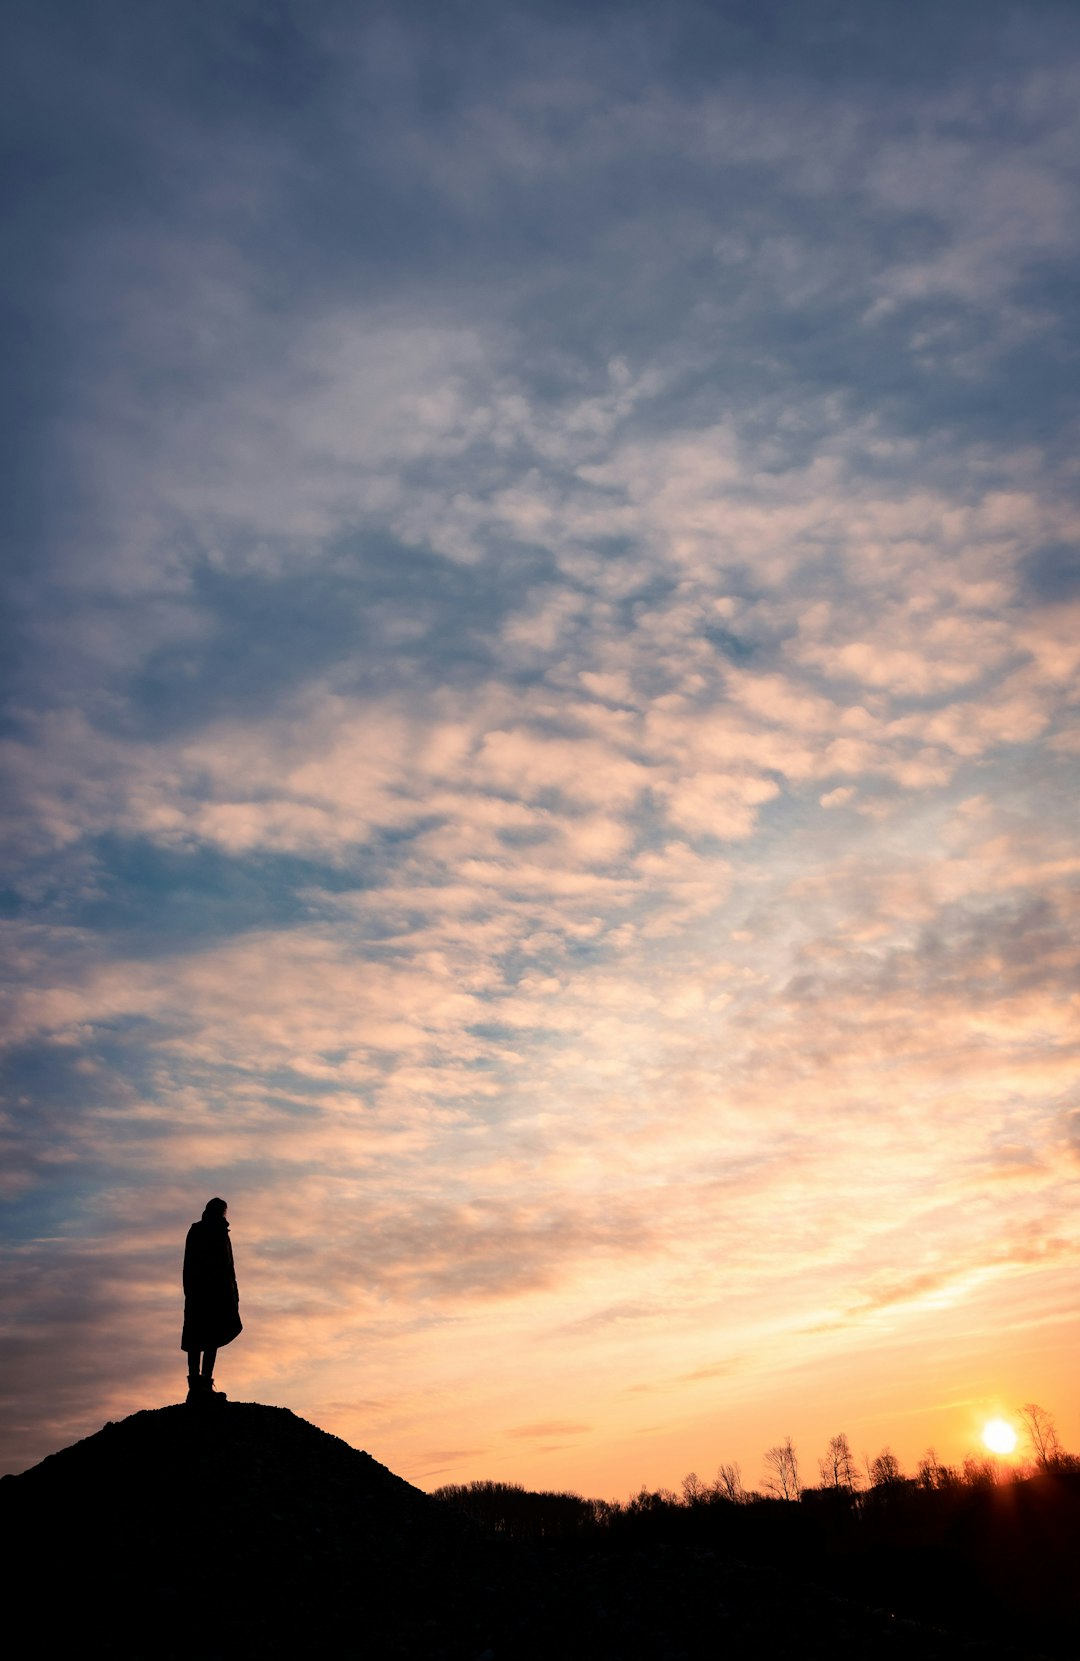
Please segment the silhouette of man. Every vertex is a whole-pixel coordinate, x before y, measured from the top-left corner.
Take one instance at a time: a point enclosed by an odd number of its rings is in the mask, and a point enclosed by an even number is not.
[[[218,1349],[232,1341],[242,1331],[232,1250],[226,1218],[227,1204],[221,1197],[207,1201],[201,1220],[192,1224],[187,1234],[183,1273],[185,1308],[181,1346],[188,1355],[188,1403],[226,1400],[224,1393],[214,1391],[213,1371]]]

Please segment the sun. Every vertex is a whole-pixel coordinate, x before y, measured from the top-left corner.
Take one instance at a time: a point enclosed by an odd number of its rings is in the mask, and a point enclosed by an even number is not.
[[[1018,1440],[1016,1431],[1008,1421],[999,1418],[989,1421],[984,1427],[982,1433],[983,1442],[991,1452],[1001,1455],[1007,1455],[1013,1452]]]

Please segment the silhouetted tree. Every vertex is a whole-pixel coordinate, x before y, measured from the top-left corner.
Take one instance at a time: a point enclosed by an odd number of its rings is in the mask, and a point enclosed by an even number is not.
[[[868,1464],[868,1475],[871,1486],[877,1488],[895,1485],[903,1480],[903,1474],[898,1459],[890,1448],[886,1447]]]
[[[641,1489],[627,1501],[626,1510],[628,1514],[655,1513],[677,1507],[679,1503],[678,1497],[672,1489],[660,1488],[654,1491],[649,1490],[643,1484]]]
[[[958,1486],[961,1480],[955,1469],[942,1463],[939,1459],[934,1448],[929,1447],[917,1467],[916,1482],[919,1487],[930,1490],[938,1490]]]
[[[1040,1470],[1051,1470],[1061,1463],[1062,1452],[1053,1415],[1036,1403],[1028,1403],[1018,1410],[1018,1416],[1025,1430]]]
[[[722,1464],[717,1468],[716,1491],[722,1497],[738,1504],[745,1504],[749,1497],[742,1480],[740,1467],[737,1463]]]
[[[709,1487],[703,1483],[696,1472],[692,1471],[684,1477],[681,1485],[684,1504],[689,1507],[707,1504],[710,1497]]]
[[[825,1456],[818,1461],[822,1487],[852,1491],[858,1486],[859,1472],[846,1434],[841,1432],[831,1438]]]
[[[798,1500],[801,1491],[799,1481],[797,1456],[789,1435],[784,1444],[774,1446],[767,1451],[764,1457],[766,1475],[764,1481],[766,1491],[784,1500]]]
[[[530,1491],[516,1483],[477,1480],[466,1484],[447,1484],[435,1490],[432,1497],[452,1504],[494,1532],[518,1539],[535,1539],[571,1536],[598,1522],[597,1508],[606,1502],[586,1500],[574,1492]]]
[[[965,1486],[973,1488],[990,1488],[996,1485],[998,1474],[998,1468],[994,1460],[987,1456],[968,1455],[963,1459],[962,1478]]]

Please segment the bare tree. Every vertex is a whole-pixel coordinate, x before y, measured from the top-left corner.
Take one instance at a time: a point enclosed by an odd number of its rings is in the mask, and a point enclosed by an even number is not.
[[[934,1490],[955,1486],[960,1480],[957,1472],[940,1461],[934,1447],[929,1447],[917,1466],[916,1482],[920,1487]]]
[[[1053,1415],[1036,1403],[1028,1403],[1018,1410],[1018,1417],[1023,1425],[1035,1456],[1038,1467],[1042,1470],[1051,1470],[1062,1461],[1062,1451]]]
[[[776,1445],[769,1449],[764,1456],[766,1473],[764,1483],[767,1492],[786,1500],[799,1500],[801,1491],[799,1482],[797,1456],[789,1435],[783,1445]]]
[[[868,1469],[869,1479],[872,1487],[877,1488],[896,1484],[904,1478],[898,1459],[889,1447],[885,1447],[870,1463]]]
[[[998,1480],[998,1469],[993,1458],[970,1454],[965,1456],[962,1466],[962,1478],[964,1485],[973,1488],[993,1488]]]
[[[881,1453],[871,1460],[869,1475],[871,1479],[871,1488],[887,1488],[891,1483],[902,1482],[904,1474],[901,1469],[901,1463],[891,1448],[882,1448]]]
[[[826,1454],[818,1462],[822,1486],[853,1491],[858,1486],[859,1474],[846,1433],[841,1432],[830,1439]]]
[[[626,1504],[626,1510],[629,1514],[652,1513],[660,1513],[679,1504],[679,1498],[673,1490],[663,1487],[651,1492],[643,1483],[639,1491],[630,1497]]]
[[[689,1507],[708,1503],[709,1493],[707,1485],[703,1483],[696,1472],[692,1471],[683,1478],[681,1485],[682,1489],[683,1503]]]
[[[748,1496],[742,1480],[740,1467],[737,1463],[722,1464],[718,1467],[715,1492],[734,1503],[745,1504]]]

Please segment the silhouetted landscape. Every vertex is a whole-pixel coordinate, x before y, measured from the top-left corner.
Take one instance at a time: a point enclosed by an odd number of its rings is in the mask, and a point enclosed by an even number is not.
[[[1069,1462],[1011,1483],[960,1481],[935,1486],[898,1477],[860,1494],[841,1488],[804,1490],[797,1501],[748,1494],[739,1500],[688,1478],[683,1495],[643,1490],[624,1507],[565,1493],[531,1493],[514,1484],[478,1482],[426,1495],[368,1456],[279,1407],[224,1403],[210,1412],[175,1406],[136,1413],[0,1484],[11,1584],[26,1589],[35,1646],[71,1646],[119,1656],[345,1654],[503,1661],[517,1656],[690,1657],[707,1645],[731,1656],[1062,1656],[1077,1654],[1080,1626],[1073,1568],[1080,1513],[1080,1475]]]
[[[477,1661],[995,1655],[1080,1661],[1077,1472],[1023,1398],[1050,1403],[1079,1454],[1080,705],[1080,0],[19,0],[5,8],[4,478],[0,519],[0,1474],[20,1655]]]

